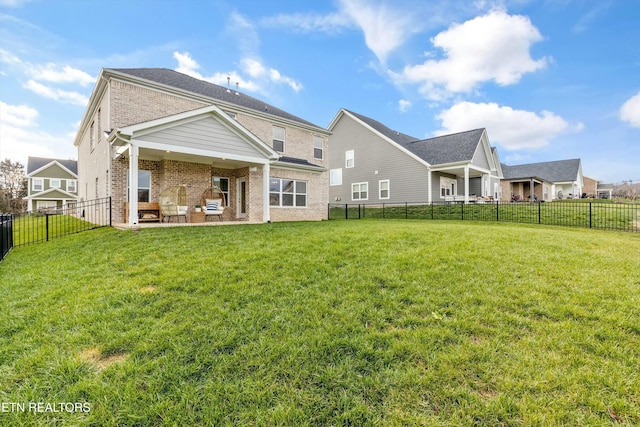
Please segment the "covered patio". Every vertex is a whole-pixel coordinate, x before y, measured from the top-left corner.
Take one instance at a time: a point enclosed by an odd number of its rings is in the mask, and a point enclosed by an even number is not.
[[[110,133],[109,140],[113,154],[112,169],[114,212],[114,222],[132,227],[139,226],[163,226],[163,224],[151,225],[162,219],[154,212],[146,213],[151,218],[143,218],[144,210],[156,210],[159,193],[170,186],[181,185],[186,188],[188,209],[186,223],[194,224],[190,219],[206,190],[216,185],[224,192],[226,204],[223,222],[239,221],[266,222],[270,220],[269,205],[269,183],[270,163],[278,158],[278,154],[217,107],[212,106],[115,130]]]
[[[470,203],[480,200],[492,200],[493,196],[491,192],[491,174],[489,170],[479,167],[468,162],[464,162],[460,164],[440,165],[431,168],[431,181],[436,180],[435,186],[439,187],[439,199],[444,201]]]

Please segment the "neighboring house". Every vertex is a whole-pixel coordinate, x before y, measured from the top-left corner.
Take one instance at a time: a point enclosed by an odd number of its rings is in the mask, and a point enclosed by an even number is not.
[[[332,132],[329,156],[330,177],[329,196],[332,203],[426,203],[442,201],[473,201],[498,199],[500,191],[501,169],[496,150],[490,146],[486,130],[480,129],[426,139],[419,139],[393,130],[375,120],[342,108],[334,118],[328,128]]]
[[[598,182],[596,179],[591,178],[584,176],[583,177],[583,184],[582,194],[586,195],[586,197],[595,198],[597,198],[598,194],[597,192]]]
[[[28,157],[27,170],[28,190],[26,199],[27,201],[27,210],[31,212],[36,211],[49,211],[61,208],[68,203],[76,201],[78,196],[78,186],[77,161],[73,160],[68,160],[33,157]]]
[[[530,201],[531,188],[533,188],[534,199],[548,201],[557,199],[580,198],[583,192],[584,184],[580,159],[565,160],[544,162],[510,166],[502,163],[502,169],[504,178],[502,182],[503,192],[503,200],[515,200]]]
[[[113,222],[134,225],[139,221],[138,204],[157,202],[159,193],[168,186],[186,184],[190,212],[199,203],[204,192],[213,185],[221,189],[228,201],[223,217],[232,220],[244,219],[257,222],[326,219],[328,198],[328,132],[323,128],[236,90],[209,83],[169,69],[145,68],[141,69],[102,69],[73,144],[78,147],[79,189],[81,198],[90,199],[112,196]]]
[[[604,199],[611,199],[613,195],[614,188],[614,184],[604,184],[598,183],[597,190],[597,198]]]

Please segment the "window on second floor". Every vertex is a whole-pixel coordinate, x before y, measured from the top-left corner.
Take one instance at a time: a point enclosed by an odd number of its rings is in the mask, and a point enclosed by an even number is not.
[[[33,178],[32,183],[32,190],[35,191],[42,191],[44,188],[44,182],[43,178]]]
[[[323,159],[323,151],[324,140],[323,138],[318,136],[314,136],[313,138],[314,150],[314,158],[317,159]]]
[[[94,122],[92,122],[90,128],[90,133],[89,137],[90,139],[90,149],[92,152],[95,148],[95,126]]]
[[[279,152],[284,152],[285,136],[285,129],[281,127],[273,125],[272,129],[272,133],[273,149]]]
[[[78,181],[69,179],[68,181],[67,179],[67,192],[72,193],[78,192],[77,191],[77,182]]]
[[[49,181],[50,187],[53,188],[61,188],[61,180],[59,179],[51,178]]]
[[[353,168],[354,166],[354,150],[349,150],[345,152],[345,168]]]

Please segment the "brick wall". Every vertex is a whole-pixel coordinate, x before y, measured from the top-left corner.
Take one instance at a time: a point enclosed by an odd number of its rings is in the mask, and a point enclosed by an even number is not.
[[[293,207],[270,207],[270,217],[273,222],[286,221],[315,221],[327,219],[328,183],[328,172],[321,173],[272,168],[270,176],[276,178],[290,179],[307,181],[307,207],[303,208]]]
[[[115,80],[112,80],[110,84],[111,120],[111,127],[118,128],[148,121],[188,111],[207,106],[205,103],[187,99],[180,97]]]

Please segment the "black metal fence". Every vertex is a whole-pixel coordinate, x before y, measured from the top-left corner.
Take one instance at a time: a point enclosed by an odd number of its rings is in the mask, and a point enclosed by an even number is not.
[[[51,208],[35,212],[28,212],[17,214],[3,215],[2,227],[0,235],[2,235],[2,248],[3,256],[12,247],[16,247],[34,243],[46,241],[63,236],[112,225],[111,216],[111,197],[92,200],[68,203],[60,208]],[[7,243],[5,253],[5,239]]]
[[[526,203],[510,203],[506,202],[476,203],[437,202],[429,203],[373,204],[328,204],[328,218],[332,220],[340,219],[385,218],[448,220],[460,220],[506,222],[552,225],[560,226],[640,232],[640,204],[584,202],[578,200],[574,201],[563,201]]]
[[[12,214],[0,214],[0,261],[2,260],[13,246],[12,231],[13,230],[12,223]]]

